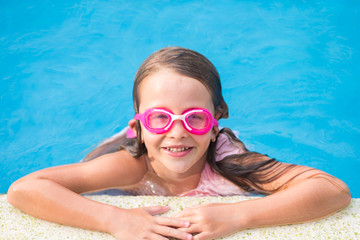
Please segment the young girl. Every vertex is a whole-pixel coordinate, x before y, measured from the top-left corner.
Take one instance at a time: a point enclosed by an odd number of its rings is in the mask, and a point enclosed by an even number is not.
[[[8,192],[8,201],[17,208],[36,217],[63,224],[111,233],[119,239],[166,239],[170,237],[181,239],[211,239],[248,228],[295,223],[313,220],[326,216],[348,205],[351,199],[348,187],[340,180],[321,171],[307,167],[282,163],[263,155],[246,149],[243,143],[227,127],[219,130],[218,123],[219,119],[228,117],[228,108],[222,96],[220,78],[215,68],[207,58],[192,50],[174,47],[159,50],[146,59],[140,67],[135,77],[133,96],[136,115],[129,123],[127,134],[123,132],[103,144],[88,155],[82,163],[50,168],[36,172],[24,177],[13,183]],[[220,203],[193,207],[186,209],[172,217],[157,216],[169,210],[168,206],[159,206],[130,209],[123,209],[90,200],[79,194],[116,188],[137,195],[194,196],[220,196],[240,194],[262,194],[268,196],[252,200],[235,203]]]

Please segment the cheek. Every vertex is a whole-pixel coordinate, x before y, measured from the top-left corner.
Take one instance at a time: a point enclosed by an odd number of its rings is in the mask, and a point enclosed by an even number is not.
[[[204,135],[202,135],[195,137],[197,138],[196,141],[201,148],[207,149],[209,146],[211,139],[212,135],[211,132],[208,133]]]
[[[159,135],[154,134],[150,133],[145,130],[146,131],[142,131],[142,138],[144,143],[148,150],[149,149],[157,148],[161,141],[161,136]]]
[[[144,128],[142,124],[140,124],[141,134],[141,138],[142,144],[143,142],[146,146],[151,144],[148,144],[153,142],[157,140],[156,139],[157,135],[151,133]]]

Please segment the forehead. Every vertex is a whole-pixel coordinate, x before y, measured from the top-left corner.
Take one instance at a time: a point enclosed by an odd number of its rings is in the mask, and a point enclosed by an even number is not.
[[[200,107],[205,108],[213,112],[214,109],[210,93],[206,87],[198,80],[187,76],[182,75],[172,70],[166,69],[161,69],[145,78],[140,85],[138,90],[139,98],[139,111],[142,112],[147,109],[155,107],[164,107],[169,109],[176,113],[180,113],[189,108]]]

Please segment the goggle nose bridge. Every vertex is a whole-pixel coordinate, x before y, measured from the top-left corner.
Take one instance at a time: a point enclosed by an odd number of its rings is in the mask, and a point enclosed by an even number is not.
[[[171,118],[171,120],[167,127],[164,129],[166,130],[170,129],[173,124],[174,121],[177,120],[181,120],[182,122],[185,126],[185,128],[190,129],[188,130],[192,130],[192,129],[188,124],[186,121],[186,117],[185,114],[181,115],[176,115],[170,114]]]

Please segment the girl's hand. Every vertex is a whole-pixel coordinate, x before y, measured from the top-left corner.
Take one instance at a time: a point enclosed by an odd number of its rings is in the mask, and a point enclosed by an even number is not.
[[[190,240],[193,239],[191,234],[185,232],[177,229],[180,228],[185,229],[190,226],[189,222],[185,220],[167,217],[153,216],[154,215],[163,213],[168,211],[170,207],[162,206],[155,206],[153,207],[146,207],[131,209],[116,209],[121,211],[118,216],[115,215],[109,227],[110,228],[109,232],[118,239],[125,239],[129,240],[136,239],[162,239],[166,240],[170,237],[178,239]]]
[[[174,217],[188,221],[192,224],[187,228],[181,228],[181,230],[187,233],[195,234],[194,239],[199,240],[208,239],[212,239],[226,235],[243,229],[241,223],[241,212],[236,211],[235,204],[217,203],[213,204],[209,204],[200,206],[196,206],[188,208],[179,213]]]

